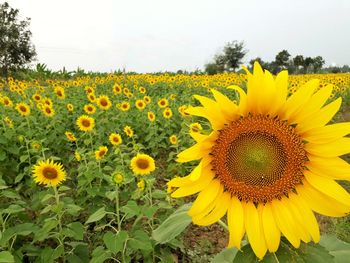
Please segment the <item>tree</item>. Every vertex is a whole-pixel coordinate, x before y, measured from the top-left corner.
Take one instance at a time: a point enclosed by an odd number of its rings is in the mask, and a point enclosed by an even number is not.
[[[320,56],[316,56],[318,57],[313,58],[313,64],[312,62],[314,73],[315,73],[322,69],[323,65],[325,64],[325,60]]]
[[[275,58],[275,61],[276,65],[282,69],[286,69],[288,67],[289,63],[289,57],[291,56],[287,50],[283,50],[277,54]]]
[[[313,58],[309,57],[306,57],[304,60],[303,66],[305,74],[306,73],[308,73],[309,66],[310,67],[313,63]]]
[[[229,71],[233,71],[235,72],[237,68],[241,65],[242,61],[242,60],[247,53],[247,50],[244,49],[244,42],[233,41],[226,44],[223,51],[225,59],[226,64],[226,69]]]
[[[18,18],[19,10],[11,8],[7,2],[0,4],[0,74],[6,74],[10,70],[15,70],[33,61],[36,55],[35,48],[31,42],[31,38],[32,34],[30,30],[26,28],[30,25],[30,19],[20,20]]]

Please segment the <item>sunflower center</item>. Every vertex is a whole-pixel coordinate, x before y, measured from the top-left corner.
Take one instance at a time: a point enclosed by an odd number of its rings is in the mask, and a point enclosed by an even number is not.
[[[304,149],[302,140],[293,127],[286,122],[278,119],[262,115],[250,115],[233,122],[220,132],[211,152],[213,159],[211,164],[215,173],[227,190],[240,199],[246,201],[252,201],[256,203],[262,203],[270,201],[275,198],[280,198],[294,189],[296,185],[301,183],[303,177],[304,165],[307,160],[306,152]]]
[[[141,169],[147,169],[149,167],[149,163],[148,160],[142,159],[141,158],[137,160],[136,163],[137,167]]]
[[[107,104],[108,104],[106,100],[102,99],[100,102],[101,105],[103,106],[107,106]]]
[[[82,121],[82,125],[85,127],[90,127],[90,121],[86,119],[83,119]]]
[[[44,177],[48,179],[55,179],[58,175],[57,170],[53,168],[49,167],[45,167],[43,170],[43,172],[42,172]]]

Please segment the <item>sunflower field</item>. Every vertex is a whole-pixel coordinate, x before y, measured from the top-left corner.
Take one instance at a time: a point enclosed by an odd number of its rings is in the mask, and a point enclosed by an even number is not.
[[[115,74],[69,78],[20,80],[10,78],[0,80],[0,262],[68,262],[72,263],[133,262],[264,262],[346,262],[350,255],[350,184],[350,167],[348,163],[350,124],[350,74],[288,75],[285,71],[274,77],[256,65],[252,74],[247,70],[246,74],[192,75],[170,74]]]

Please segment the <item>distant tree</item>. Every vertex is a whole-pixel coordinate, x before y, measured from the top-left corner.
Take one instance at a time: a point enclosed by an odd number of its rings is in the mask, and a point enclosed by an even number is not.
[[[223,50],[225,61],[226,69],[229,71],[233,71],[235,72],[237,68],[241,65],[242,61],[242,60],[247,53],[247,50],[244,49],[244,42],[232,41],[234,42],[231,42],[227,43]]]
[[[218,66],[216,63],[209,63],[205,65],[205,72],[209,75],[214,75],[220,73]]]
[[[216,64],[216,68],[219,74],[220,73],[221,73],[225,71],[226,65],[226,60],[227,62],[225,55],[221,54],[217,54],[216,56],[215,54],[214,61],[215,66]]]
[[[298,70],[303,67],[304,63],[304,59],[303,55],[298,55],[293,58],[293,63],[297,70],[298,68]]]
[[[280,69],[285,69],[287,68],[289,64],[289,60],[290,56],[291,56],[287,50],[283,50],[277,54],[275,58],[275,62],[278,67],[280,67]]]
[[[19,11],[20,10],[11,8],[7,2],[0,4],[0,74],[7,74],[9,69],[17,69],[25,65],[30,62],[35,58],[36,54],[34,46],[31,42],[31,38],[32,34],[28,27],[30,24],[30,19],[20,20],[18,19]]]
[[[310,67],[313,63],[313,58],[309,57],[306,57],[304,60],[303,66],[304,70],[304,73],[308,73],[308,71]]]
[[[316,56],[318,57],[313,58],[313,63],[312,61],[313,69],[314,73],[315,73],[321,70],[324,64],[325,64],[325,60],[320,56]]]
[[[269,67],[267,62],[263,61],[260,57],[257,57],[249,61],[250,67],[253,68],[255,62],[258,62],[261,66],[264,69],[268,69],[269,71]]]

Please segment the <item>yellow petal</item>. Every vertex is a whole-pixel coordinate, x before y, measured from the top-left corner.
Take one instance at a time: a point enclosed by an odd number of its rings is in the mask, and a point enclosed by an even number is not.
[[[330,142],[338,139],[349,134],[350,134],[350,122],[346,122],[342,123],[338,123],[321,127],[309,130],[310,131],[305,132],[302,136],[306,141],[311,142],[317,144],[322,144]]]
[[[317,190],[312,186],[304,179],[303,185],[296,186],[297,193],[307,204],[312,210],[320,214],[327,215],[325,216],[340,217],[345,216],[349,211],[349,206],[345,205],[330,197],[324,194]]]
[[[265,239],[267,247],[270,252],[276,252],[278,249],[280,242],[280,230],[279,230],[275,221],[270,203],[266,203],[263,207],[261,217],[263,225]]]
[[[221,113],[221,112],[216,109],[211,108],[199,107],[190,107],[185,111],[189,114],[192,115],[206,118],[210,123],[212,127],[214,130],[218,130],[222,128],[226,123],[226,119],[224,117]]]
[[[214,89],[211,89],[212,94],[213,92],[214,97],[218,104],[221,109],[222,112],[225,116],[226,120],[232,121],[233,120],[237,117],[238,111],[238,106],[232,101],[227,97],[218,91]]]
[[[301,134],[309,130],[326,125],[333,117],[337,112],[341,105],[342,99],[341,97],[336,100],[330,103],[319,110],[313,114],[303,120],[303,122],[299,123],[298,124],[296,128],[299,134],[300,133]]]
[[[350,195],[346,190],[333,180],[328,178],[316,175],[309,171],[304,171],[304,175],[307,181],[316,189],[324,194],[333,198],[343,204],[349,206],[349,210],[350,208]]]
[[[319,81],[315,79],[311,80],[299,88],[293,95],[289,97],[285,104],[283,119],[293,119],[294,115],[304,107],[304,106],[308,101],[316,89],[319,85]]]
[[[230,199],[230,195],[228,192],[224,192],[216,203],[216,204],[212,211],[208,214],[202,218],[193,218],[193,222],[198,225],[205,226],[210,225],[216,222],[222,218],[226,213],[229,205]]]
[[[190,131],[190,136],[197,142],[201,142],[205,140],[207,137],[208,139],[208,135],[204,135],[198,132],[194,132]]]
[[[307,152],[317,156],[324,157],[335,157],[340,156],[346,154],[350,152],[350,138],[340,138],[340,139],[328,143],[322,144],[309,143],[305,144],[305,149]]]
[[[320,233],[318,223],[313,213],[304,200],[297,195],[293,193],[289,193],[289,197],[292,203],[299,209],[300,213],[303,217],[303,222],[311,236],[314,242],[319,242],[320,238]]]
[[[239,250],[241,246],[241,241],[243,237],[245,231],[244,226],[244,212],[241,201],[239,201],[237,197],[233,197],[232,196],[230,205],[228,207],[227,217],[229,232],[229,242],[228,247],[237,247]]]
[[[202,141],[199,142],[189,148],[188,148],[177,155],[177,162],[187,162],[200,159],[209,154],[213,145],[213,141],[214,141],[217,135],[213,133],[212,134]]]
[[[325,176],[333,179],[342,180],[350,180],[350,164],[338,157],[326,158],[310,155],[309,156],[308,155],[309,161],[306,165],[307,168],[314,173],[318,175]]]
[[[281,108],[282,108],[286,101],[288,93],[288,71],[284,70],[285,71],[282,71],[277,75],[275,79],[276,93],[275,103],[271,106],[270,112],[271,116],[274,116],[277,112],[279,116],[280,115],[279,113]]]
[[[206,208],[199,213],[192,216],[192,221],[194,222],[201,219],[210,213],[219,201],[222,196],[224,192],[219,192],[219,193],[216,197],[214,201],[209,204]]]
[[[294,220],[293,216],[286,206],[285,202],[281,200],[274,199],[271,203],[273,213],[278,227],[283,234],[294,247],[298,248],[300,245],[300,239],[297,237],[299,236],[298,229]]]
[[[227,89],[231,89],[237,91],[239,95],[239,107],[238,111],[240,115],[245,116],[247,113],[247,96],[243,89],[238,86],[234,85],[230,85],[232,86],[227,87]]]
[[[245,227],[249,242],[254,252],[259,259],[262,259],[266,253],[267,249],[265,241],[263,234],[263,230],[261,224],[261,223],[258,212],[255,206],[252,202],[247,202],[249,203],[243,203],[244,214],[245,222]]]
[[[172,196],[170,197],[177,198],[194,194],[203,190],[207,188],[212,181],[215,175],[211,170],[207,169],[208,170],[203,170],[201,175],[198,181],[193,182],[189,177],[187,178],[193,183],[190,183],[180,187],[170,195]],[[170,181],[168,184],[169,185]]]
[[[201,213],[210,203],[214,201],[218,194],[222,193],[223,191],[223,187],[220,182],[219,180],[215,179],[213,180],[212,180],[208,186],[199,193],[191,208],[188,213],[190,216],[194,216],[197,214]]]

